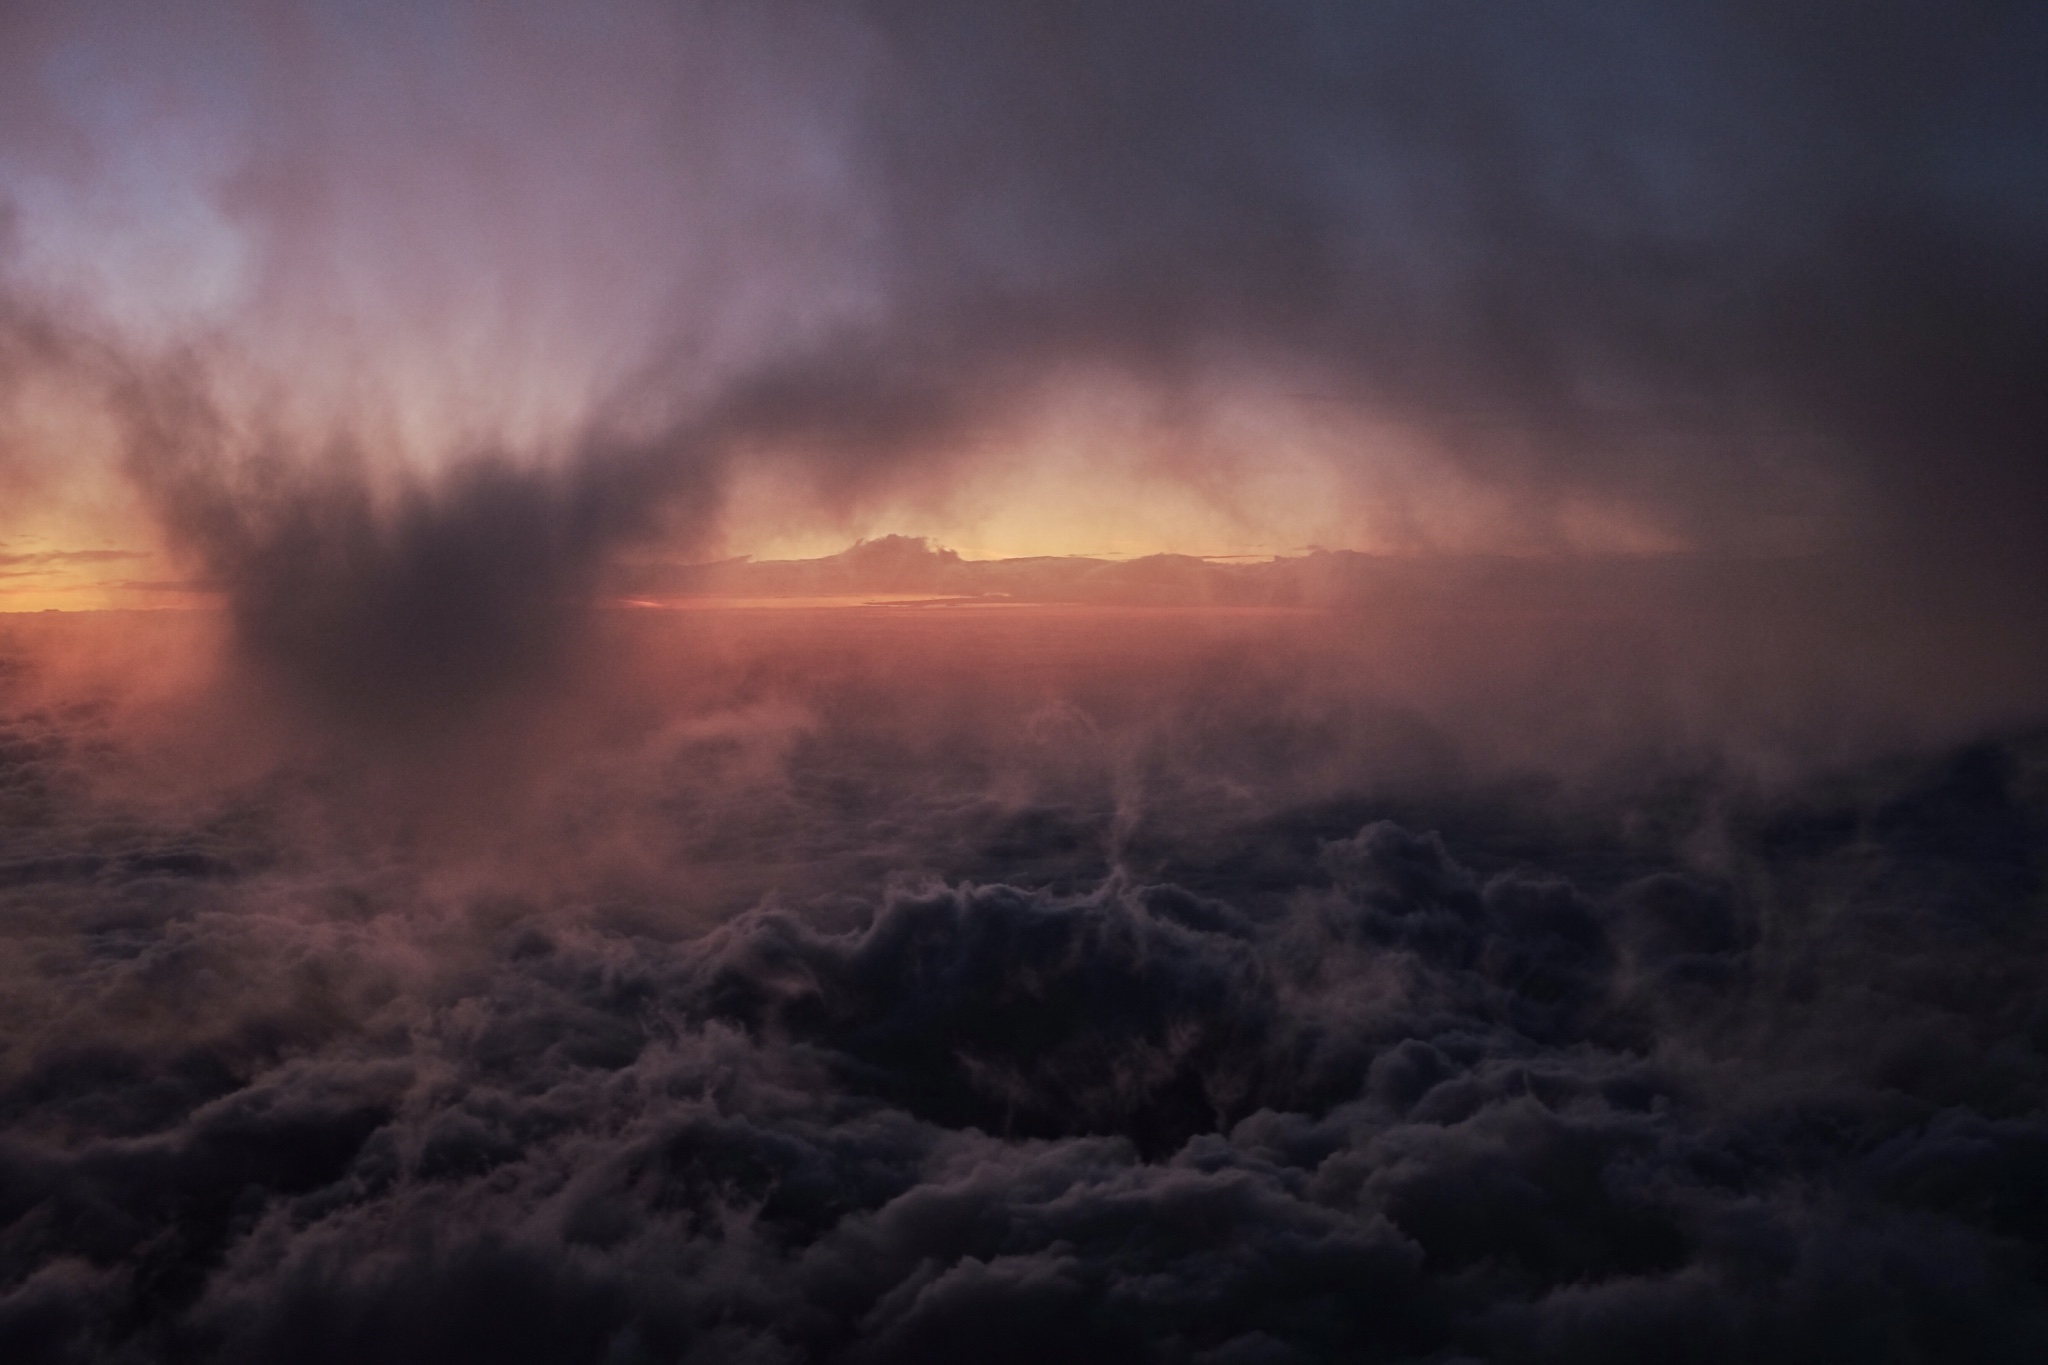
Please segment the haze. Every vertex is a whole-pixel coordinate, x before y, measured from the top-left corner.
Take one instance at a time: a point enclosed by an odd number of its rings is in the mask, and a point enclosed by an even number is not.
[[[2048,984],[2042,973],[2048,734],[2048,26],[2038,5],[1278,3],[5,3],[0,26],[0,1350],[15,1361],[1160,1361],[2015,1360],[2048,1352]]]

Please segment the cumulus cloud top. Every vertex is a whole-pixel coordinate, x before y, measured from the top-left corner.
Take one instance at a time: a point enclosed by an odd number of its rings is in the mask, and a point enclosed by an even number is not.
[[[0,1107],[0,1339],[29,1359],[919,1360],[954,1354],[1179,1361],[1631,1359],[1650,1348],[1704,1360],[1806,1357],[1823,1343],[1917,1359],[2031,1360],[2048,1336],[2042,1291],[2045,998],[2039,978],[2045,755],[2028,737],[1761,787],[1711,768],[1629,797],[1474,784],[1222,800],[1187,772],[1096,769],[996,731],[949,776],[904,760],[867,764],[876,696],[843,679],[840,702],[812,693],[804,737],[747,759],[733,731],[695,731],[693,764],[605,762],[573,810],[686,812],[688,857],[618,875],[479,875],[327,760],[167,809],[106,785],[128,739],[102,715],[15,712],[0,756],[9,1018]],[[705,918],[720,849],[801,890]],[[1122,745],[1145,719],[1081,694],[1068,702]],[[1254,781],[1249,753],[1195,769]]]

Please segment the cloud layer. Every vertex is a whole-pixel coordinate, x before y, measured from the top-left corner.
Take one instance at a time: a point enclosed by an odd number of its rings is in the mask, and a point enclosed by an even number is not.
[[[1000,1359],[1383,1360],[1794,1359],[1837,1348],[1917,1359],[2031,1360],[2046,1341],[2041,888],[2046,755],[2032,736],[1762,782],[1711,758],[1563,788],[1460,768],[1449,740],[1311,714],[1215,672],[1240,651],[1215,652],[1161,709],[1156,656],[1119,681],[1098,640],[1070,642],[1077,664],[990,691],[987,662],[940,673],[918,652],[790,672],[759,637],[727,655],[748,684],[727,702],[697,698],[532,772],[486,777],[502,805],[446,776],[408,794],[382,758],[316,750],[169,798],[149,775],[176,747],[115,708],[38,709],[43,654],[17,652],[4,759],[8,1046],[0,1095],[0,1338],[19,1359],[921,1360],[971,1351]],[[921,687],[875,686],[908,661]]]
[[[1080,1361],[2040,1359],[2048,1342],[2048,998],[2041,978],[2048,591],[2041,384],[2048,348],[2040,7],[1407,4],[619,4],[4,7],[0,27],[0,573],[160,548],[225,614],[6,621],[0,668],[0,1352],[27,1361]],[[736,487],[779,489],[788,526],[837,525],[892,499],[949,507],[1049,432],[1082,501],[1092,448],[1227,510],[1268,463],[1421,552],[1462,515],[1519,556],[976,565],[901,539],[802,566],[719,564]],[[873,590],[1043,598],[1037,609],[627,612],[626,593]],[[1182,599],[1299,611],[1140,611]]]

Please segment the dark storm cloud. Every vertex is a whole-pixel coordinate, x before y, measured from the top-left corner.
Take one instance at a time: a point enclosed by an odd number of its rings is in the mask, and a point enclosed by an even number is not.
[[[2047,111],[2026,72],[2045,38],[2031,6],[1995,6],[1954,23],[1902,4],[1855,11],[1810,5],[1761,17],[1727,7],[1396,5],[1361,6],[886,6],[874,12],[902,69],[871,125],[870,147],[900,241],[898,288],[976,345],[1043,345],[1051,355],[1100,353],[1141,367],[1193,366],[1207,348],[1270,348],[1326,365],[1363,400],[1408,410],[1495,474],[1543,488],[1618,488],[1689,513],[1711,542],[1737,539],[1778,463],[1870,484],[1895,544],[1930,540],[1944,556],[2024,555],[2031,539],[2007,509],[2040,507],[2038,370],[2048,316],[2036,129]]]
[[[661,535],[684,546],[715,521],[720,473],[744,458],[796,458],[829,500],[905,477],[943,478],[984,433],[1062,376],[1106,368],[1186,403],[1232,375],[1277,374],[1421,431],[1448,459],[1540,514],[1577,497],[1620,498],[1713,551],[1826,541],[1849,549],[1876,617],[1945,624],[1961,649],[2031,649],[2042,589],[2039,371],[2048,352],[2037,59],[2047,41],[2034,6],[1996,5],[1938,18],[1919,7],[1353,5],[875,5],[829,16],[784,6],[726,23],[710,11],[621,12],[556,61],[561,38],[536,11],[491,36],[437,88],[411,56],[371,81],[362,54],[460,42],[382,14],[248,29],[214,72],[272,119],[231,203],[260,252],[264,304],[240,320],[255,341],[368,288],[351,351],[303,358],[345,372],[385,342],[449,367],[449,395],[476,378],[456,322],[405,320],[436,297],[448,318],[497,309],[509,384],[540,382],[517,329],[550,329],[591,392],[580,425],[539,453],[473,442],[388,507],[342,470],[251,493],[209,453],[159,461],[210,436],[152,420],[136,461],[175,530],[237,599],[252,647],[353,696],[388,674],[394,701],[447,680],[453,693],[554,649],[614,549]],[[579,91],[617,116],[566,147],[548,111]],[[388,136],[378,80],[418,98],[417,140]],[[267,60],[319,94],[294,102],[257,74]],[[48,98],[15,126],[31,147],[50,142]],[[472,664],[429,668],[430,639]],[[375,437],[343,431],[375,465]]]
[[[718,482],[736,451],[768,441],[829,441],[836,452],[914,451],[937,433],[955,430],[959,403],[920,376],[876,375],[830,356],[800,356],[730,388],[709,410],[642,436],[592,428],[560,459],[536,465],[486,451],[433,480],[404,479],[395,496],[380,498],[373,461],[344,445],[308,462],[284,445],[239,446],[231,424],[186,372],[121,383],[115,398],[127,427],[129,469],[152,500],[169,534],[197,558],[214,588],[226,591],[241,640],[256,662],[317,703],[358,720],[448,719],[450,708],[482,700],[500,686],[554,673],[574,642],[615,551],[661,538],[693,543],[716,517]]]
[[[477,699],[497,685],[556,664],[604,556],[617,542],[655,529],[653,501],[674,496],[677,486],[701,481],[688,451],[592,443],[565,470],[527,471],[482,458],[431,487],[406,487],[394,508],[379,507],[360,461],[310,473],[275,452],[245,457],[218,438],[219,418],[177,392],[133,404],[143,415],[131,457],[173,536],[194,549],[212,585],[226,590],[241,639],[261,666],[279,673],[287,686],[359,720],[381,717],[404,724]]]

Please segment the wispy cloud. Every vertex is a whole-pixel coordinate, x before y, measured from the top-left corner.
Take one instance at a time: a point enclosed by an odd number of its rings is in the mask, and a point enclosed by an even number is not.
[[[23,553],[0,553],[0,565],[21,565],[40,566],[107,563],[148,557],[145,552],[124,550],[102,549],[95,550],[51,551]]]

